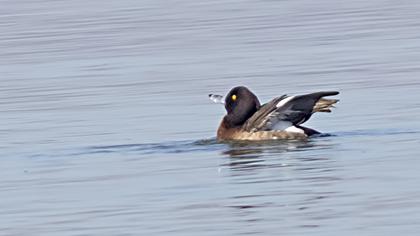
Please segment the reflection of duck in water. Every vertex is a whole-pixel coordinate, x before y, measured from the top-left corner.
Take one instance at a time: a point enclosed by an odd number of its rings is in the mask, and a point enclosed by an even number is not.
[[[302,140],[291,140],[287,142],[283,142],[279,143],[278,141],[272,140],[274,141],[268,140],[263,140],[255,142],[247,141],[243,141],[225,142],[227,145],[227,149],[222,153],[229,156],[233,158],[237,157],[239,158],[246,157],[244,158],[255,157],[259,157],[265,153],[273,153],[278,154],[282,153],[296,150],[301,149],[303,150],[317,146],[313,143]]]
[[[227,115],[225,115],[217,131],[217,138],[220,140],[264,140],[287,139],[304,139],[315,134],[321,134],[317,131],[300,125],[305,122],[316,112],[331,112],[331,108],[339,101],[335,99],[326,99],[322,97],[336,95],[340,93],[335,91],[319,92],[296,96],[289,96],[285,95],[276,98],[265,104],[261,105],[258,99],[250,90],[243,86],[239,86],[232,89],[227,95],[223,102],[223,96],[211,94],[209,96],[215,103],[223,103],[227,111]]]

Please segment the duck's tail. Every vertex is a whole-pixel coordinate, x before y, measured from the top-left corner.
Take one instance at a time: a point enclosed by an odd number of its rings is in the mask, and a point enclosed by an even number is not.
[[[340,100],[336,99],[332,99],[320,98],[316,103],[314,107],[313,108],[313,113],[318,112],[331,112],[331,108],[332,108],[336,107],[333,105],[335,104]]]

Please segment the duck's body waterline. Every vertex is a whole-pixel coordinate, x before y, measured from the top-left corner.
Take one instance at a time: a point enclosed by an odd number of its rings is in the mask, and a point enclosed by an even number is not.
[[[276,131],[267,131],[249,132],[245,131],[239,127],[231,128],[227,128],[223,119],[217,131],[217,138],[219,141],[230,140],[252,141],[269,140],[305,140],[309,137],[306,134],[298,132]]]

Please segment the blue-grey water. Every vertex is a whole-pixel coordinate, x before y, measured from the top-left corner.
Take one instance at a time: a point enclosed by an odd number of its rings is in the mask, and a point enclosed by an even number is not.
[[[233,1],[229,0],[189,1],[142,0],[102,1],[3,0],[0,9],[0,235],[323,235],[417,235],[420,230],[420,94],[420,2],[415,0],[399,1],[374,0],[370,1],[296,0],[273,1],[263,0]],[[208,101],[207,93],[224,94],[235,85],[247,85],[264,102],[275,96],[326,90],[340,90],[340,103],[332,114],[316,114],[307,125],[332,135],[303,142],[237,143],[217,143],[215,133],[225,109]]]

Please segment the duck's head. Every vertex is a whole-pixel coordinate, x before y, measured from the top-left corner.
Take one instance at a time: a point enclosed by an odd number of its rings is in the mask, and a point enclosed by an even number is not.
[[[224,118],[224,121],[228,127],[235,127],[243,125],[260,107],[260,103],[256,95],[252,93],[249,89],[243,86],[238,86],[230,90],[230,92],[226,95],[225,99],[224,104],[227,114]]]

